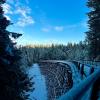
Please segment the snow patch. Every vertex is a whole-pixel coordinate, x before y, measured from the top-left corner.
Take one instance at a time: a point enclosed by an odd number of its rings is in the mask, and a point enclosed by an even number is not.
[[[32,66],[33,67],[29,69],[29,77],[33,77],[33,81],[35,84],[34,83],[35,90],[32,92],[30,92],[30,99],[33,100],[47,100],[47,92],[46,88],[45,79],[43,75],[41,74],[40,69],[38,65],[39,64],[35,64]]]

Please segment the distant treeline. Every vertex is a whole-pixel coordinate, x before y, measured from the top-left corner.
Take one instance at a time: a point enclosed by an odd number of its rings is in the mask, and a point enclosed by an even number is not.
[[[20,48],[22,51],[22,58],[23,58],[22,60],[24,64],[24,65],[28,66],[26,65],[30,66],[34,63],[35,63],[41,60],[84,60],[88,59],[88,55],[87,57],[88,51],[88,47],[85,42],[81,42],[77,44],[76,43],[72,44],[73,43],[69,43],[66,45],[56,45],[58,44],[46,45],[47,46],[43,45],[29,45],[20,47]]]

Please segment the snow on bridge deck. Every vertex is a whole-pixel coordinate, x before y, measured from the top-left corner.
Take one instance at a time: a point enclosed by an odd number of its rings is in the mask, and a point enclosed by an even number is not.
[[[30,99],[33,100],[47,100],[47,92],[46,88],[45,79],[43,75],[41,74],[40,69],[38,65],[39,64],[34,64],[29,70],[29,77],[33,77],[34,86],[35,90],[34,91],[29,93],[30,95]]]

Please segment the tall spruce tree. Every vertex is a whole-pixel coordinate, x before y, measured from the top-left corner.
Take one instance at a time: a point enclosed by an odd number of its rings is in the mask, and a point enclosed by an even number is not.
[[[89,20],[88,23],[89,29],[87,33],[86,31],[87,37],[87,39],[89,47],[89,58],[93,60],[97,57],[100,56],[100,0],[88,0],[87,6],[89,7],[91,11],[88,13]]]
[[[5,18],[7,17],[4,17],[4,12],[2,6],[6,1],[7,0],[0,0],[0,100],[26,100],[28,97],[28,95],[26,95],[26,92],[31,89],[32,82],[31,84],[29,77],[28,79],[28,75],[24,72],[26,71],[20,67],[21,65],[21,52],[17,49],[16,44],[17,43],[14,43],[11,39],[11,37],[15,39],[17,39],[20,35],[21,37],[21,34],[13,33],[15,32],[10,32],[6,30],[7,26],[8,26],[12,23],[10,21]]]

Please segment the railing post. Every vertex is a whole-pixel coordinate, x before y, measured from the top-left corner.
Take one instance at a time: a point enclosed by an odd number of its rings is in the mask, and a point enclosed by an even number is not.
[[[90,72],[91,75],[94,71],[94,67],[91,67]]]
[[[80,70],[80,62],[78,62],[78,70]]]
[[[99,77],[93,85],[92,88],[91,97],[90,95],[90,100],[98,100],[98,97],[100,94],[99,95],[100,89],[100,79]]]

